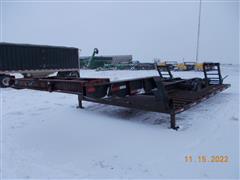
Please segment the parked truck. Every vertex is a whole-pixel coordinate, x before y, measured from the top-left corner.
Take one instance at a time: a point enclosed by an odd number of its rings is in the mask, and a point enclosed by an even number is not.
[[[58,46],[37,45],[27,44],[4,43],[0,43],[0,87],[8,87],[10,78],[14,73],[19,73],[26,77],[46,77],[51,74],[57,72],[57,76],[64,77],[79,77],[79,54],[78,56],[79,51],[77,48]]]

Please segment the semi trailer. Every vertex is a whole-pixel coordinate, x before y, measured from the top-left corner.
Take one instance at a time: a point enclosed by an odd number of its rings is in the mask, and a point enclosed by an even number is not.
[[[22,74],[25,77],[46,77],[50,74],[57,72],[59,76],[74,76],[79,77],[79,49],[71,47],[56,46],[40,45],[26,44],[6,43],[0,43],[0,86],[4,87],[8,86],[11,74],[18,73]]]

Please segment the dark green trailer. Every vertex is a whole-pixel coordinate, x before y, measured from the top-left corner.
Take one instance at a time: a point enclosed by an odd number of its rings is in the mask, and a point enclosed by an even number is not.
[[[8,82],[6,78],[9,78],[9,74],[18,73],[22,74],[26,77],[45,77],[52,73],[57,72],[61,75],[65,75],[73,72],[78,73],[79,69],[79,57],[78,52],[80,51],[76,48],[70,47],[56,46],[38,45],[26,44],[4,43],[0,43],[0,84]]]

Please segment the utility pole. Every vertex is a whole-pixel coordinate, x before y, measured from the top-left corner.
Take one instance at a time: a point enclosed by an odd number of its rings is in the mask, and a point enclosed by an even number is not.
[[[201,16],[201,10],[202,0],[200,0],[199,5],[199,10],[198,23],[197,38],[196,54],[196,64],[198,62],[199,50],[199,44],[200,34],[200,30]]]

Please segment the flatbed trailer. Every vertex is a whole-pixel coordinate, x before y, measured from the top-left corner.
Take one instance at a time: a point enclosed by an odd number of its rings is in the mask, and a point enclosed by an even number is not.
[[[78,95],[79,108],[83,108],[82,101],[87,101],[104,104],[138,109],[169,114],[170,116],[170,127],[174,129],[179,129],[176,125],[176,114],[180,113],[218,93],[230,87],[230,84],[223,84],[219,63],[211,64],[217,67],[217,77],[208,77],[208,72],[204,71],[205,76],[203,79],[199,78],[193,78],[187,79],[175,78],[171,75],[171,71],[165,70],[165,72],[170,73],[166,78],[161,74],[157,76],[124,80],[116,81],[111,81],[107,78],[64,78],[59,77],[37,78],[28,78],[12,79],[11,87],[17,89],[29,89],[53,92],[69,93]],[[167,66],[162,66],[157,68],[159,73],[165,68],[170,68]],[[203,65],[207,67],[207,64]]]

